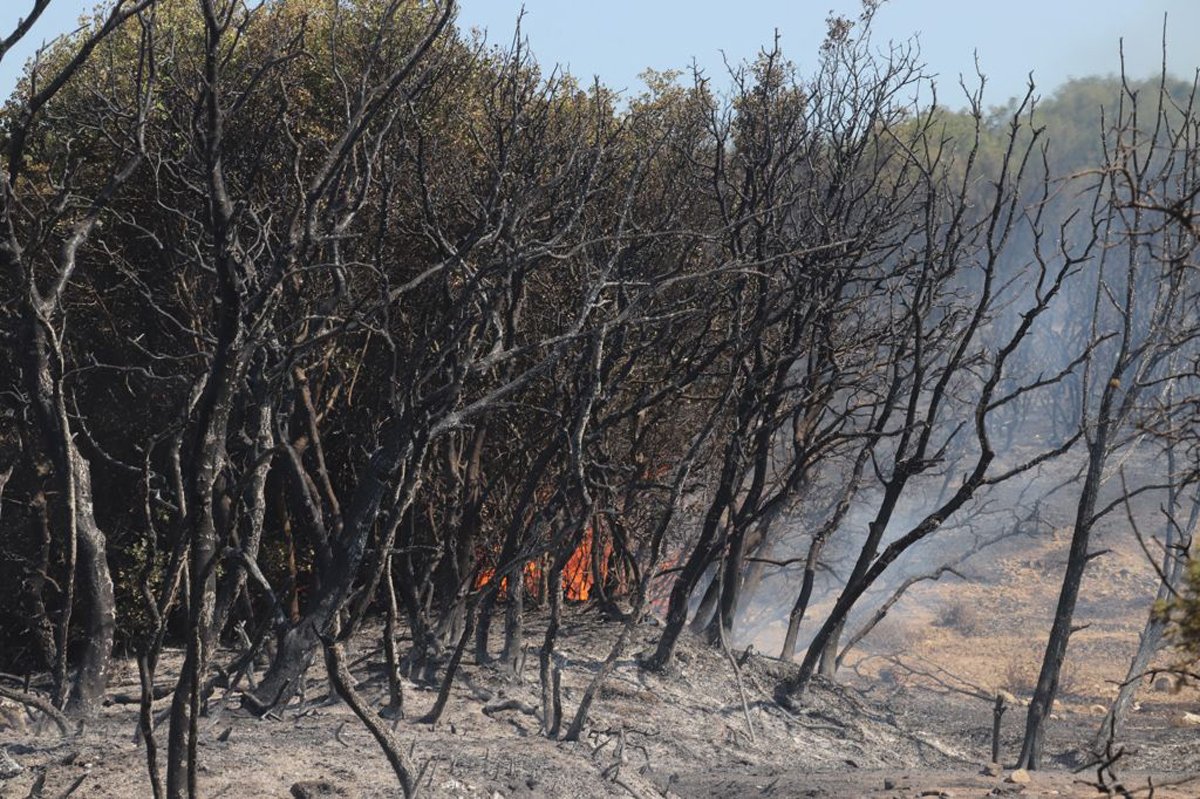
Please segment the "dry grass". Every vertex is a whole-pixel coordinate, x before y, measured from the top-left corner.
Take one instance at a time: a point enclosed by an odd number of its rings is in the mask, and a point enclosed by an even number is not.
[[[960,597],[954,597],[941,606],[933,623],[937,626],[952,630],[966,637],[975,637],[983,632],[985,619],[976,602]]]
[[[1031,697],[1036,687],[1040,664],[1035,658],[1014,655],[1009,657],[1003,673],[1003,688],[1016,696],[1026,698]]]
[[[1026,653],[1014,654],[1008,658],[1003,677],[1003,687],[1014,695],[1026,699],[1032,696],[1036,688],[1041,666],[1041,653],[1036,654]],[[1058,692],[1058,698],[1074,695],[1080,686],[1079,671],[1074,661],[1066,660],[1060,670]]]
[[[889,615],[874,628],[864,641],[871,651],[883,654],[897,654],[912,651],[923,641],[914,626],[902,619],[893,617]]]

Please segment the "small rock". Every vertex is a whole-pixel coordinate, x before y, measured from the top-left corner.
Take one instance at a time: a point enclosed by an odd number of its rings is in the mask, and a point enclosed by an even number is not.
[[[1184,711],[1179,719],[1186,725],[1200,725],[1200,715]]]
[[[6,749],[0,747],[0,779],[6,780],[20,774],[25,769],[14,759],[13,759]]]
[[[1102,716],[1107,714],[1107,709],[1105,706],[1098,704],[1093,704],[1089,706],[1089,711],[1093,714]]]
[[[1161,677],[1155,681],[1153,687],[1156,692],[1161,692],[1165,693],[1171,691],[1173,686],[1170,680],[1165,677]]]
[[[998,763],[993,762],[984,766],[982,773],[988,776],[995,777],[1000,777],[1003,773],[1003,766]]]
[[[1023,769],[1016,769],[1007,777],[1005,781],[1011,783],[1025,785],[1030,784],[1032,779],[1027,770]]]
[[[938,797],[941,799],[953,799],[953,794],[947,790],[934,788],[936,789],[928,789],[923,791],[918,795],[921,797]]]
[[[290,789],[291,794],[294,799],[330,799],[334,797],[342,797],[346,795],[342,789],[326,780],[310,780],[298,782],[292,785]]]
[[[892,790],[896,788],[896,780],[889,778],[885,778],[883,782],[883,786],[885,790]]]

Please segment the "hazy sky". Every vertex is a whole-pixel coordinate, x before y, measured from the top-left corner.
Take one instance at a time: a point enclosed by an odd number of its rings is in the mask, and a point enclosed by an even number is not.
[[[988,100],[996,104],[1022,91],[1030,70],[1044,93],[1070,77],[1117,71],[1119,38],[1123,37],[1130,74],[1140,78],[1156,71],[1161,58],[1160,42],[1163,14],[1169,15],[1168,65],[1178,76],[1189,78],[1200,63],[1200,0],[889,0],[880,12],[876,23],[879,42],[919,35],[924,60],[939,77],[943,101],[957,106],[955,89],[960,72],[972,73],[974,51],[989,79]],[[492,40],[508,42],[520,8],[525,7],[524,31],[542,64],[564,63],[583,80],[597,74],[608,85],[636,93],[641,70],[687,67],[693,59],[715,79],[723,75],[722,51],[733,61],[751,57],[779,31],[786,54],[803,68],[811,66],[829,9],[853,16],[859,7],[857,0],[743,0],[733,3],[700,0],[461,0],[460,26],[488,28]],[[0,64],[0,94],[8,96],[23,63],[37,44],[71,28],[80,12],[94,5],[93,0],[55,0],[22,48],[11,53]],[[6,35],[33,0],[0,0],[0,35]]]

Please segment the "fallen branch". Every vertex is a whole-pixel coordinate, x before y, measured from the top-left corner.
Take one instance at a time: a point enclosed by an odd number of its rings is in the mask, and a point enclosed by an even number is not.
[[[964,688],[954,685],[933,673],[925,671],[905,663],[895,656],[883,658],[889,662],[907,671],[911,674],[927,678],[943,688],[948,692],[958,693],[990,703],[994,702],[996,695],[988,690],[969,681],[924,658],[922,660],[937,671],[968,687]]]
[[[903,596],[908,589],[919,582],[928,581],[936,581],[948,573],[965,580],[966,578],[951,565],[947,564],[942,566],[931,572],[906,579],[876,611],[869,620],[862,625],[850,638],[836,658],[836,662],[839,667],[851,649],[863,640],[886,616],[892,608]]]
[[[52,703],[34,694],[7,687],[0,682],[0,697],[23,704],[41,712],[51,719],[59,729],[63,737],[70,737],[70,726],[67,717],[54,707]]]
[[[109,695],[108,700],[111,704],[122,705],[140,704],[143,700],[143,693],[122,692]],[[157,701],[172,696],[175,689],[175,685],[159,685],[154,687],[149,693],[152,702]]]
[[[484,706],[482,712],[489,717],[497,713],[510,710],[515,710],[530,716],[537,716],[537,710],[531,705],[518,699],[512,698],[507,698]]]
[[[55,799],[68,799],[82,784],[88,777],[88,773],[84,773],[79,776],[68,788],[58,794]]]
[[[756,744],[756,738],[751,716],[746,692],[742,678],[742,673],[738,661],[733,655],[728,643],[724,625],[718,619],[718,628],[721,647],[733,671],[740,698],[749,738],[751,744]]]

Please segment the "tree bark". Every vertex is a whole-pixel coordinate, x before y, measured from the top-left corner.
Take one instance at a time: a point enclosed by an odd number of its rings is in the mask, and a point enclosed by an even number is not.
[[[789,619],[780,658],[785,661],[794,660],[799,629],[805,617],[811,598],[815,579],[816,565],[824,542],[814,539],[810,544],[807,557],[800,591],[794,604],[789,614]]]
[[[549,573],[547,590],[550,609],[550,616],[539,657],[539,676],[542,698],[543,719],[542,724],[543,735],[551,739],[556,738],[560,732],[562,707],[556,679],[557,671],[554,662],[554,650],[560,625],[562,598],[562,567],[556,560]]]
[[[44,447],[52,464],[58,495],[49,518],[61,525],[74,556],[68,559],[71,572],[64,578],[72,584],[78,579],[84,623],[84,647],[66,703],[68,712],[84,716],[92,714],[107,685],[115,630],[115,599],[111,574],[107,560],[107,541],[95,518],[91,479],[91,466],[76,446],[66,407],[61,378],[55,366],[59,349],[44,312],[34,298],[28,298],[22,306],[25,314],[26,386],[34,400],[33,404]],[[61,663],[66,664],[69,622],[74,590],[68,591],[57,655]]]
[[[290,698],[299,687],[300,681],[320,643],[320,636],[332,629],[332,623],[351,594],[379,506],[394,479],[399,478],[402,483],[396,491],[395,512],[403,512],[410,504],[418,486],[417,464],[423,457],[425,442],[401,439],[408,423],[398,418],[391,439],[372,459],[357,488],[346,518],[343,540],[336,550],[330,574],[323,577],[321,585],[301,620],[289,628],[280,640],[275,657],[255,692],[244,695],[243,703],[260,714]]]
[[[1058,691],[1060,674],[1073,628],[1073,620],[1082,581],[1090,556],[1089,552],[1090,538],[1108,446],[1112,387],[1105,390],[1100,410],[1100,423],[1088,450],[1088,467],[1078,503],[1068,559],[1052,625],[1035,690],[1027,711],[1026,727],[1018,763],[1019,767],[1034,770],[1039,768],[1044,744],[1044,728]]]
[[[240,500],[245,506],[245,533],[240,543],[241,552],[250,560],[257,560],[266,512],[266,497],[267,479],[271,465],[271,458],[263,456],[273,447],[272,412],[267,400],[261,400],[257,409],[256,454],[259,456]],[[234,602],[246,587],[246,573],[239,560],[225,575],[217,585],[213,623],[208,646],[213,646],[220,637],[229,620]]]

